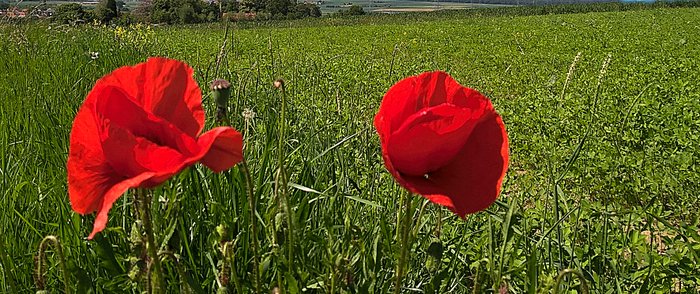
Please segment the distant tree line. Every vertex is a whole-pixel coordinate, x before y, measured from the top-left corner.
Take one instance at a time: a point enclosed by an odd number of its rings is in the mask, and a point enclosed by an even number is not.
[[[334,13],[335,16],[348,16],[359,15],[363,15],[366,13],[365,12],[362,6],[352,4],[348,9],[342,9]]]
[[[102,23],[132,23],[136,22],[153,23],[184,24],[211,22],[219,21],[225,19],[237,21],[242,20],[295,19],[310,17],[321,17],[321,12],[318,5],[307,3],[298,3],[294,0],[243,0],[239,1],[233,0],[144,0],[132,11],[128,10],[122,1],[112,0],[101,0],[93,10],[86,9],[78,3],[71,3],[61,4],[56,7],[53,20],[62,23],[89,22],[96,20]]]
[[[130,18],[129,11],[124,2],[120,0],[102,0],[92,9],[87,9],[79,3],[69,3],[61,4],[55,7],[52,18],[54,22],[75,24],[96,21],[107,24],[116,22],[117,23],[130,22]]]

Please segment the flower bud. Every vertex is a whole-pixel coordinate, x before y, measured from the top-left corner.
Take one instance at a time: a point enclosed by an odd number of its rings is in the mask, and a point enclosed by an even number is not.
[[[216,227],[217,237],[218,240],[217,241],[221,243],[226,242],[230,240],[230,237],[228,233],[228,228],[225,224],[221,224]]]
[[[442,261],[443,251],[444,253],[444,248],[440,240],[437,239],[432,241],[427,250],[428,256],[425,264],[427,268],[431,271],[435,271],[439,270]]]
[[[282,79],[278,79],[273,82],[273,86],[276,88],[280,88],[284,87],[284,80]]]
[[[228,101],[230,97],[231,91],[231,84],[227,80],[221,79],[215,79],[211,84],[211,88],[213,96],[216,102],[217,108],[217,120],[221,120],[226,116],[228,107]]]

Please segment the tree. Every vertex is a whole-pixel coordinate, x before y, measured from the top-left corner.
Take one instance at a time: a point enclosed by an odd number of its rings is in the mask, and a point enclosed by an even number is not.
[[[118,16],[118,12],[116,0],[101,0],[98,4],[95,9],[95,16],[100,22],[104,23],[108,23]]]
[[[183,24],[200,22],[207,19],[210,13],[210,9],[203,6],[207,5],[203,1],[197,0],[153,0],[150,10],[150,20],[154,23],[179,23]],[[212,6],[214,11],[218,12],[218,8]],[[213,19],[217,18],[214,14]]]
[[[218,2],[220,3],[212,2],[205,2],[201,5],[200,20],[202,21],[209,22],[213,22],[219,20],[221,15],[220,11],[221,12],[225,11],[224,8],[225,8],[224,3]],[[221,11],[219,6],[221,3]]]
[[[348,14],[351,15],[364,15],[365,13],[365,12],[362,7],[363,6],[355,5],[351,5],[348,11]]]
[[[266,7],[267,6],[265,0],[241,0],[239,7],[239,11],[254,12],[263,11]]]
[[[222,8],[223,12],[238,12],[239,10],[239,2],[235,0],[222,0],[223,2]]]
[[[151,7],[150,16],[151,22],[156,23],[173,23],[177,21],[177,16],[175,10],[176,8],[172,0],[154,0]]]
[[[335,15],[345,16],[352,15],[363,15],[366,13],[365,12],[362,7],[363,6],[355,5],[351,5],[348,10],[340,10],[335,13]]]
[[[153,2],[150,0],[142,0],[144,1],[140,1],[139,5],[136,7],[132,13],[132,15],[136,21],[141,22],[150,22],[151,20],[151,15],[153,8]]]
[[[197,15],[194,8],[189,3],[185,3],[185,4],[177,8],[177,14],[179,22],[179,23],[183,24],[194,23],[197,21]]]
[[[309,17],[320,17],[321,13],[320,8],[316,5],[308,3],[298,3],[294,8],[294,10],[287,16],[291,19],[297,19]]]
[[[74,23],[80,21],[85,21],[86,17],[86,14],[81,5],[77,3],[69,3],[67,4],[62,4],[57,6],[54,12],[53,19],[54,21],[67,24],[68,23]]]
[[[268,13],[269,13],[274,17],[279,18],[281,14],[282,15],[287,15],[290,10],[292,3],[290,0],[267,0],[266,3],[265,8]]]

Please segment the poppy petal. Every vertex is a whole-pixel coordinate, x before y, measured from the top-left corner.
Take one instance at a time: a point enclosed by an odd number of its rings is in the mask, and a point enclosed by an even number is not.
[[[449,163],[465,144],[478,120],[472,116],[472,110],[448,104],[442,104],[415,114],[408,118],[401,128],[392,134],[388,143],[388,153],[394,167],[402,174],[421,176],[436,170]]]
[[[95,106],[95,112],[104,119],[108,119],[112,125],[116,125],[128,131],[137,137],[141,137],[160,145],[169,147],[187,155],[193,155],[199,152],[199,149],[194,138],[184,133],[171,123],[146,111],[130,99],[127,93],[116,87],[108,86],[95,91],[99,93],[100,97]]]
[[[151,187],[160,184],[168,178],[183,169],[186,165],[190,164],[196,160],[184,156],[176,150],[165,146],[161,146],[141,137],[136,137],[126,130],[114,124],[107,122],[106,131],[103,131],[102,147],[105,153],[105,156],[112,167],[120,174],[130,178],[146,172],[151,172],[157,175],[157,177],[163,181],[150,181],[144,186]]]
[[[421,108],[436,106],[443,103],[448,102],[448,88],[452,89],[455,85],[461,87],[460,85],[444,72],[440,71],[424,73],[416,77],[416,92],[421,102]]]
[[[93,225],[93,230],[87,239],[92,239],[95,235],[103,230],[106,226],[108,219],[108,213],[116,200],[120,198],[129,188],[137,187],[154,176],[154,173],[150,173],[146,173],[140,174],[135,177],[124,180],[113,185],[107,190],[103,197],[100,197],[101,201],[99,204],[98,212]]]
[[[414,192],[420,193],[430,200],[439,204],[445,205],[461,217],[485,209],[496,200],[500,192],[502,181],[508,167],[508,138],[501,118],[493,111],[484,117],[473,130],[468,140],[462,149],[449,164],[436,171],[429,174],[427,178],[415,176],[405,176],[404,180]]]
[[[201,159],[201,163],[217,173],[230,168],[239,162],[243,159],[242,142],[242,134],[230,127],[217,127],[203,134],[198,140],[198,144],[204,153]]]
[[[100,199],[106,190],[111,186],[122,180],[122,178],[114,176],[114,171],[103,156],[81,142],[82,143],[72,143],[69,156],[67,163],[68,185],[68,191],[72,209],[81,214],[91,213],[99,208]]]
[[[201,92],[193,77],[193,69],[184,63],[176,60],[161,58],[149,58],[146,62],[131,66],[122,67],[105,76],[98,81],[95,87],[112,86],[123,89],[131,99],[146,110],[170,122],[183,132],[192,137],[197,136],[203,128],[205,115],[201,103]]]
[[[415,113],[418,101],[418,97],[415,93],[415,87],[416,81],[415,77],[409,77],[398,82],[387,91],[383,98],[379,111],[375,117],[374,124],[380,134],[389,134],[399,128],[404,119]]]
[[[94,135],[98,132],[98,127],[92,110],[97,96],[92,94],[88,96],[76,115],[70,135],[70,145],[67,163],[68,189],[70,201],[73,210],[81,214],[86,214],[95,211],[99,206],[97,197],[109,186],[120,179],[115,180],[110,176],[114,173],[106,160],[103,153],[99,137]]]

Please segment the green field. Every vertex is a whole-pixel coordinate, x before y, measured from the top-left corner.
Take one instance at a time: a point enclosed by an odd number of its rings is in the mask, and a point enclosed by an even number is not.
[[[419,12],[422,11],[428,11],[456,9],[469,9],[478,8],[499,7],[507,5],[480,4],[475,3],[441,2],[432,1],[390,0],[379,1],[369,0],[352,1],[334,0],[330,0],[328,1],[323,1],[320,7],[324,13],[332,13],[342,9],[348,9],[351,3],[354,5],[361,5],[366,12],[380,12],[389,13],[413,11]]]
[[[94,216],[82,217],[72,211],[67,194],[66,163],[72,119],[81,103],[98,78],[120,66],[135,64],[155,55],[181,59],[191,65],[202,89],[214,78],[228,78],[234,86],[231,110],[232,125],[246,132],[246,155],[255,184],[258,237],[261,245],[261,275],[266,294],[281,281],[288,293],[388,293],[393,287],[398,248],[396,225],[402,191],[383,166],[379,139],[371,123],[384,93],[397,80],[436,68],[449,72],[457,81],[489,95],[509,132],[511,163],[499,201],[487,210],[462,220],[436,205],[426,205],[422,214],[414,213],[409,269],[403,284],[403,293],[514,293],[551,293],[557,273],[568,268],[581,271],[592,293],[698,293],[700,289],[700,144],[700,8],[680,8],[580,14],[506,17],[462,17],[455,13],[420,21],[406,21],[414,16],[383,16],[381,21],[365,24],[343,19],[279,23],[279,27],[235,28],[225,35],[223,25],[169,26],[125,28],[36,24],[0,24],[0,239],[0,293],[35,293],[32,268],[39,243],[46,234],[59,236],[67,261],[70,288],[79,293],[136,293],[144,289],[142,281],[131,280],[132,192],[122,197],[111,211],[107,230],[88,242]],[[156,239],[177,256],[189,286],[208,294],[217,289],[221,258],[215,228],[224,223],[235,242],[232,277],[245,292],[253,292],[250,208],[245,195],[243,174],[237,167],[218,176],[198,164],[153,191]],[[275,201],[274,192],[280,104],[278,91],[270,85],[278,76],[287,80],[289,129],[283,143],[291,184],[290,191],[294,243],[288,243],[285,218]],[[58,294],[64,288],[57,256],[49,251],[48,289]],[[169,292],[178,292],[178,266],[165,260]],[[560,293],[579,293],[579,278],[564,279]],[[205,89],[208,128],[213,127],[213,100]],[[430,256],[429,245],[438,241],[445,247],[440,260]],[[562,93],[571,63],[581,53],[566,90]],[[244,110],[254,110],[256,118],[246,124],[241,115]],[[414,195],[413,207],[423,207],[427,200]],[[214,65],[226,39],[220,68]],[[600,70],[608,55],[611,61],[604,74]],[[92,60],[89,52],[99,52],[99,59]],[[439,238],[435,225],[442,218]]]

